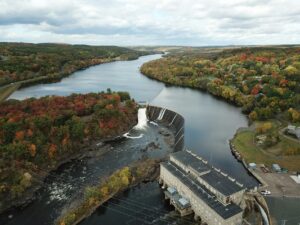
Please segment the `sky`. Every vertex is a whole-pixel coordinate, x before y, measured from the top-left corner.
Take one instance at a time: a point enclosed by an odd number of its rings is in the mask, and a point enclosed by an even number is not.
[[[135,45],[176,45],[199,46],[232,45],[300,44],[300,0],[0,0],[0,41],[11,42],[30,42],[34,43],[51,42],[77,44],[130,46]]]

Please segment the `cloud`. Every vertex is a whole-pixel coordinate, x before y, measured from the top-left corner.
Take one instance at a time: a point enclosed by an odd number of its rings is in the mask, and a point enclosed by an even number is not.
[[[291,0],[287,1],[281,0],[229,0],[225,1],[213,0],[200,0],[196,1],[190,0],[181,1],[177,0],[113,0],[109,1],[99,0],[30,0],[26,1],[20,0],[11,1],[4,0],[0,2],[0,41],[49,42],[60,42],[108,45],[152,45],[156,44],[167,45],[198,45],[255,44],[263,44],[300,43],[300,5],[298,0]]]

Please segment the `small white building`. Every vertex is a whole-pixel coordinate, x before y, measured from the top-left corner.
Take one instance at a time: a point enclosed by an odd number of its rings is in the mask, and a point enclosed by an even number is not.
[[[297,127],[293,125],[288,125],[286,129],[285,128],[286,133],[294,136],[298,139],[300,139],[300,127]]]
[[[252,163],[254,162],[248,164],[250,169],[256,169],[256,165],[257,167],[256,163]]]
[[[272,169],[276,172],[281,172],[281,167],[277,164],[272,164]]]

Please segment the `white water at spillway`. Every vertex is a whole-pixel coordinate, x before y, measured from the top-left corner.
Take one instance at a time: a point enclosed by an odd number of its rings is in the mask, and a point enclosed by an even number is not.
[[[146,114],[146,108],[140,108],[138,111],[138,123],[134,128],[134,129],[139,130],[143,130],[148,126],[147,124],[148,120]]]
[[[169,124],[169,126],[172,125],[177,116],[177,113]]]
[[[163,108],[160,110],[160,113],[157,119],[158,120],[162,120],[163,117],[166,110],[167,109]]]
[[[144,130],[146,129],[148,125],[147,124],[148,120],[146,114],[146,108],[140,108],[138,111],[138,124],[132,129],[139,131]],[[145,134],[140,134],[137,136],[131,136],[130,132],[128,132],[123,135],[123,136],[127,138],[134,139],[142,138],[144,135]]]

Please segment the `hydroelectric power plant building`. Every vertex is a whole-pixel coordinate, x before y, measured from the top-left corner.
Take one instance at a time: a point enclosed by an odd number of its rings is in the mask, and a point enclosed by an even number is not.
[[[165,190],[165,198],[170,199],[170,203],[179,211],[182,216],[194,213],[196,219],[200,218],[202,222],[205,222],[209,225],[233,225],[242,224],[242,219],[243,209],[239,206],[243,200],[243,196],[246,189],[243,185],[237,182],[232,178],[218,169],[211,166],[205,160],[188,150],[179,151],[170,155],[169,161],[160,164],[160,182]]]

